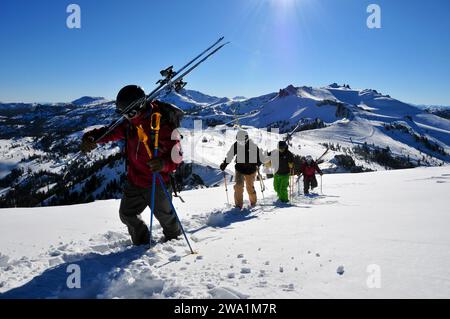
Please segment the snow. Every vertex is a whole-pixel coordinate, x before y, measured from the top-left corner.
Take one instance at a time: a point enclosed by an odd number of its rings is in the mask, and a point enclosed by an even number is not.
[[[264,201],[257,185],[260,206],[239,212],[227,204],[222,172],[217,168],[235,139],[237,129],[221,125],[196,131],[194,119],[211,119],[230,124],[236,121],[235,113],[252,138],[263,150],[273,150],[282,136],[264,128],[276,121],[287,121],[286,128],[305,118],[319,118],[327,124],[325,128],[299,132],[292,137],[290,150],[294,153],[318,158],[326,148],[320,143],[338,143],[347,150],[365,143],[382,148],[389,147],[393,154],[418,160],[429,154],[426,166],[450,162],[450,157],[423,148],[411,133],[421,135],[450,153],[450,122],[372,90],[356,90],[334,84],[325,88],[295,87],[291,85],[277,93],[251,98],[220,98],[189,90],[169,94],[165,100],[193,113],[185,118],[182,144],[185,162],[193,162],[193,172],[201,177],[205,185],[214,187],[183,192],[184,203],[173,200],[196,254],[192,256],[184,240],[158,244],[151,250],[132,246],[125,228],[118,218],[119,200],[97,201],[89,204],[55,207],[0,209],[0,298],[348,298],[392,298],[397,297],[448,298],[450,289],[450,244],[448,202],[450,175],[449,166],[388,172],[378,164],[355,158],[355,163],[379,172],[360,174],[336,174],[323,176],[323,195],[299,196],[289,205],[277,204],[270,180],[266,181]],[[32,122],[48,117],[42,130],[76,127],[64,137],[65,144],[78,143],[82,133],[109,123],[114,113],[114,102],[98,98],[84,97],[78,101],[83,107],[41,105],[38,110],[13,117],[0,117],[6,120],[14,118]],[[33,137],[0,138],[0,178],[6,177],[15,167],[25,171],[15,182],[25,180],[28,174],[42,170],[61,172],[70,154],[47,160],[27,158],[37,155],[52,155],[41,150]],[[123,163],[118,162],[112,167],[104,167],[95,172],[104,182],[92,195],[99,194],[123,169]],[[68,266],[77,264],[82,270],[82,289],[69,289],[66,284]],[[90,154],[87,165],[120,151],[116,143],[103,145]],[[334,156],[345,152],[329,150],[321,167],[327,172],[340,171],[333,162]],[[379,269],[381,288],[370,288],[368,284],[373,269]],[[234,165],[229,165],[226,170],[229,196],[232,200]],[[409,131],[385,130],[384,124],[400,124]],[[343,117],[336,112],[338,102],[344,106],[350,116]],[[73,185],[70,191],[81,190],[86,180]],[[159,238],[162,230],[156,222],[154,234]],[[7,195],[11,187],[0,189],[0,195]],[[42,192],[56,185],[39,185]],[[0,105],[6,112],[16,105]],[[149,221],[148,208],[141,217]],[[25,108],[38,107],[28,103]]]
[[[192,245],[197,254],[191,255],[184,239],[156,245],[151,251],[141,247],[131,247],[128,235],[118,216],[119,200],[98,201],[88,204],[58,207],[0,209],[0,298],[20,297],[27,298],[269,298],[448,298],[450,289],[450,244],[448,198],[450,187],[450,168],[440,167],[355,174],[336,174],[323,176],[323,195],[296,197],[292,205],[276,206],[271,184],[273,180],[266,180],[265,201],[257,190],[261,206],[239,212],[227,206],[223,187],[187,191],[182,194],[187,203],[174,202]],[[67,267],[76,263],[81,269],[81,289],[70,289],[66,287]],[[370,288],[371,269],[379,269],[381,288]],[[161,230],[157,224],[154,234],[161,237]],[[144,220],[149,221],[149,214],[147,209],[143,215]]]

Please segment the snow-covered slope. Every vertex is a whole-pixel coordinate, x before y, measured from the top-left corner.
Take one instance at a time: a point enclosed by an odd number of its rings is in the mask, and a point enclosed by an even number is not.
[[[158,245],[152,250],[131,247],[125,228],[119,221],[118,212],[119,200],[111,200],[63,207],[0,209],[0,298],[269,298],[448,298],[450,289],[450,246],[448,195],[450,188],[450,170],[447,166],[438,168],[421,168],[360,174],[343,174],[325,175],[323,179],[323,195],[309,197],[297,196],[292,206],[276,206],[270,180],[266,181],[265,199],[259,207],[245,212],[237,212],[227,208],[225,192],[222,187],[189,191],[184,194],[185,204],[175,200],[175,205],[197,255],[190,255],[184,240]],[[68,289],[66,285],[69,265],[79,265],[81,272],[81,289]],[[142,217],[148,221],[150,216],[146,211]],[[162,235],[157,225],[156,236]]]

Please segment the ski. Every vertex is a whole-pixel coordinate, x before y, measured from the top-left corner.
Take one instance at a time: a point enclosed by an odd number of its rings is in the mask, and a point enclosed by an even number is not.
[[[301,122],[299,122],[295,128],[289,133],[286,134],[285,141],[287,142],[291,140],[293,135],[294,134],[295,134],[298,129],[301,125]]]
[[[96,143],[107,135],[116,127],[121,123],[124,117],[129,111],[134,109],[138,105],[145,105],[145,102],[152,101],[157,97],[160,92],[169,87],[169,93],[173,88],[176,83],[182,82],[183,78],[191,72],[207,59],[218,51],[230,42],[225,43],[216,48],[211,52],[187,70],[177,77],[177,75],[188,67],[193,63],[200,57],[210,50],[225,38],[221,36],[213,45],[209,47],[196,57],[189,62],[187,64],[177,71],[172,71],[172,66],[166,69],[161,71],[161,75],[165,77],[160,83],[158,87],[151,92],[143,99],[139,99],[137,100],[120,113],[121,117],[108,127],[107,131],[101,136],[94,141]]]
[[[316,160],[316,162],[318,165],[320,160],[321,161],[324,156],[328,153],[329,149],[328,146],[327,148],[323,154]]]
[[[169,92],[174,89],[178,90],[186,85],[186,82],[183,82],[183,78],[191,72],[207,59],[225,46],[229,41],[217,47],[216,46],[225,38],[221,36],[219,39],[187,63],[177,71],[173,71],[173,65],[161,71],[160,73],[164,78],[157,82],[158,86],[144,98],[136,100],[120,113],[120,118],[107,127],[107,130],[93,142],[97,143],[112,131],[119,125],[121,124],[126,114],[131,110],[138,106],[141,107],[147,102],[155,99],[161,91],[168,88]],[[78,158],[84,154],[80,151],[75,154],[67,163],[72,163],[66,168],[66,172],[63,176],[63,181],[65,179]],[[215,49],[192,66],[191,65],[214,47],[216,47]],[[188,70],[185,69],[191,66]],[[182,74],[178,76],[182,72]]]

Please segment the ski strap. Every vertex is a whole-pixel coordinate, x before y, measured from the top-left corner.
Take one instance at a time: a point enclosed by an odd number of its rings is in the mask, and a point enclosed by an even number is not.
[[[159,146],[159,133],[160,127],[161,113],[157,112],[153,112],[151,116],[151,122],[150,127],[155,133],[154,148],[155,152],[155,156],[157,155],[157,151]]]
[[[182,203],[185,203],[184,199],[179,195],[177,189],[174,176],[172,175],[174,174],[169,174],[171,187],[174,194],[174,197],[176,197],[180,199]]]
[[[143,125],[136,126],[137,130],[139,141],[143,143],[145,147],[150,159],[152,159],[153,156],[150,148],[148,144],[148,136],[145,132],[142,126]]]

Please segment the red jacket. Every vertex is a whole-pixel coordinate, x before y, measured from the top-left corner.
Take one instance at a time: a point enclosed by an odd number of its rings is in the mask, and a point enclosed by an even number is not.
[[[128,168],[127,177],[129,182],[139,187],[146,188],[151,187],[153,174],[147,163],[150,159],[144,144],[138,138],[136,126],[142,125],[149,138],[148,143],[153,155],[154,153],[154,136],[153,132],[150,128],[150,112],[144,110],[138,117],[130,120],[125,120],[110,133],[97,143],[106,143],[112,141],[127,139],[126,154],[128,161]],[[161,119],[161,124],[159,134],[159,145],[157,157],[163,159],[164,163],[163,169],[160,173],[165,183],[169,183],[169,173],[174,172],[182,159],[181,146],[178,138],[172,139],[173,128]],[[93,134],[99,134],[102,129],[93,130]],[[171,158],[174,153],[174,159]],[[175,164],[174,160],[178,161]]]
[[[310,166],[306,164],[308,163],[303,163],[300,168],[301,172],[304,176],[304,179],[310,179],[314,177],[316,172],[316,171],[320,174],[322,174],[322,172],[318,166],[316,162],[315,162]]]

